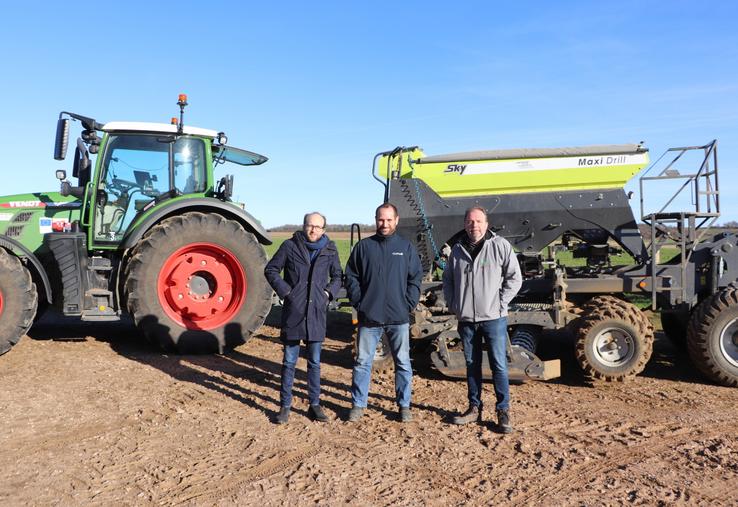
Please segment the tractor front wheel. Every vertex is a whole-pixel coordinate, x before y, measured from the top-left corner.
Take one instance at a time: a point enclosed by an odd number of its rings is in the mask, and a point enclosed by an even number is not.
[[[687,344],[690,357],[699,370],[708,378],[722,385],[738,387],[738,289],[734,286],[729,286],[701,303],[694,311],[687,332]]]
[[[36,287],[28,270],[16,257],[0,247],[0,355],[9,351],[31,327],[37,308],[38,300]]]
[[[271,292],[263,275],[266,258],[264,250],[253,235],[236,222],[215,214],[189,212],[182,215],[166,219],[149,231],[135,248],[126,269],[125,291],[130,313],[147,338],[164,349],[185,353],[220,353],[244,342],[263,322],[271,306]]]

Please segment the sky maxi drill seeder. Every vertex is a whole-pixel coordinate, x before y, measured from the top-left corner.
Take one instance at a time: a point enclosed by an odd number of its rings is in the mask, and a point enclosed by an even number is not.
[[[411,336],[417,343],[432,341],[432,362],[444,375],[464,377],[465,365],[454,318],[445,308],[439,278],[447,255],[463,227],[463,214],[468,207],[478,205],[488,209],[490,228],[510,241],[517,253],[524,276],[523,287],[509,309],[511,378],[549,379],[560,375],[559,360],[541,361],[535,352],[543,330],[570,328],[576,339],[576,359],[590,379],[622,380],[642,372],[652,353],[654,329],[646,314],[631,302],[636,294],[654,310],[660,310],[665,332],[674,340],[686,342],[693,362],[708,378],[725,385],[738,386],[738,288],[733,284],[738,278],[738,235],[710,230],[720,213],[716,140],[704,145],[668,149],[641,177],[641,229],[637,224],[623,186],[649,163],[648,150],[641,144],[594,146],[552,149],[524,149],[470,152],[426,157],[418,147],[401,147],[376,155],[372,175],[385,186],[385,199],[398,207],[401,219],[397,231],[416,244],[426,276],[421,302],[412,317]],[[644,213],[643,186],[655,180],[676,182],[680,185],[667,204],[654,213]],[[677,196],[692,192],[692,210],[671,211]],[[576,266],[562,265],[555,254],[564,250],[583,260]],[[690,166],[688,175],[676,169],[690,154],[697,159],[697,168]],[[659,253],[665,245],[678,252],[676,256],[661,264]],[[624,251],[634,260],[628,265],[615,265],[613,256]],[[648,244],[640,229],[650,230]]]

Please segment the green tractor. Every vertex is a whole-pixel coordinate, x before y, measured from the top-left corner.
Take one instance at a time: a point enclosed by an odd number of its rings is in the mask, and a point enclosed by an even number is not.
[[[67,180],[65,170],[55,172],[61,183],[61,192],[37,192],[0,198],[0,354],[7,352],[27,331],[39,314],[52,304],[64,314],[86,321],[118,321],[127,311],[146,337],[164,349],[181,353],[213,353],[243,343],[263,322],[271,306],[271,293],[262,273],[267,258],[263,246],[272,242],[262,225],[240,205],[231,201],[233,177],[229,175],[216,180],[213,169],[224,161],[246,166],[263,164],[267,157],[227,145],[225,133],[183,125],[187,96],[179,95],[180,117],[169,124],[114,122],[102,124],[88,117],[62,111],[58,119],[54,159],[65,160],[71,121],[80,122],[83,131],[76,143],[73,166],[74,183]]]

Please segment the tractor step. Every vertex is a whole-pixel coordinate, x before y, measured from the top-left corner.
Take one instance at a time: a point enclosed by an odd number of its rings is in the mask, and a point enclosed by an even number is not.
[[[94,302],[94,306],[87,308],[82,312],[81,319],[84,321],[116,321],[120,319],[120,314],[113,308],[113,293],[106,289],[96,288],[92,288],[85,291],[85,300]]]
[[[84,321],[91,322],[116,321],[120,321],[120,316],[116,315],[92,314],[88,312],[82,313],[81,320]]]

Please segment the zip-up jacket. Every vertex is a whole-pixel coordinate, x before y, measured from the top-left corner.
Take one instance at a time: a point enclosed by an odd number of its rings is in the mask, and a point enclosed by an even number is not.
[[[357,310],[360,324],[366,326],[376,326],[408,323],[410,314],[418,304],[422,274],[419,256],[414,246],[407,240],[396,234],[385,237],[377,234],[360,241],[352,251],[345,272],[346,276],[345,285],[351,304]]]
[[[447,306],[456,316],[460,322],[478,322],[496,319],[507,316],[509,303],[518,292],[522,284],[522,276],[518,261],[511,244],[504,238],[489,231],[486,236],[481,251],[474,260],[460,241],[453,246],[443,276],[443,291]]]
[[[280,298],[284,300],[281,325],[281,339],[289,340],[323,341],[326,333],[327,306],[330,299],[336,299],[341,285],[341,268],[337,250],[333,241],[328,240],[326,246],[322,248],[311,263],[309,251],[305,245],[305,234],[298,230],[291,239],[285,240],[264,269],[265,277]]]

